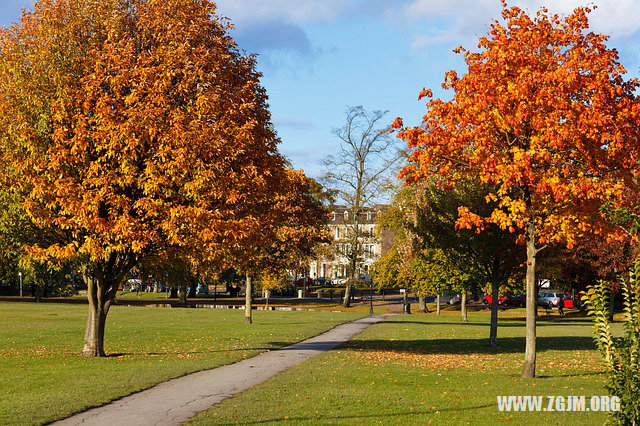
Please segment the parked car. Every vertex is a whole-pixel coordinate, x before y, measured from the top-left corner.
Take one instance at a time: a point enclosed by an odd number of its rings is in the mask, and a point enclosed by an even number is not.
[[[526,295],[522,294],[518,294],[516,295],[512,295],[508,296],[504,299],[502,303],[504,306],[521,307],[521,308],[526,306]]]
[[[579,296],[575,298],[571,295],[567,295],[564,300],[564,308],[569,309],[577,309],[580,307],[580,303]]]
[[[331,280],[324,277],[320,277],[314,280],[314,281],[316,285],[323,286],[331,286],[333,285]]]
[[[490,295],[485,295],[482,300],[482,302],[484,305],[488,305],[492,304],[492,296]],[[506,298],[506,296],[499,296],[498,301],[498,305],[502,305],[504,302]]]
[[[333,281],[336,285],[343,286],[341,285],[346,285],[349,279],[346,277],[340,277],[333,280]]]
[[[568,297],[566,293],[562,292],[540,292],[537,301],[538,305],[549,309],[557,307],[561,297],[565,299],[565,303],[564,307],[568,308],[566,301]],[[573,306],[573,303],[570,304]]]
[[[449,294],[443,294],[440,299],[441,303],[445,304],[449,304],[452,305],[456,303],[456,300],[455,295]],[[458,298],[458,302],[460,301]]]
[[[447,294],[443,295],[441,299],[441,303],[447,303],[451,305],[461,303],[462,298],[460,293],[455,293],[457,294]],[[476,296],[472,294],[468,294],[467,297],[467,302],[471,302],[476,300]]]

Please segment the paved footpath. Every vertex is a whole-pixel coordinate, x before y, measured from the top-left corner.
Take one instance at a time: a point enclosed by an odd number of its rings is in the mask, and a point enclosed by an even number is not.
[[[168,381],[151,388],[87,411],[55,423],[59,425],[175,425],[187,420],[223,400],[261,383],[294,366],[350,340],[370,326],[384,319],[386,315],[368,317],[338,326],[320,335],[281,349],[265,352],[254,357],[233,364],[195,373]]]

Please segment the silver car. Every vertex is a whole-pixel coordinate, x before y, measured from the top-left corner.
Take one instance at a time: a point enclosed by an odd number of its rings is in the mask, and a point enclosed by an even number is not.
[[[568,298],[567,297],[566,293],[562,292],[542,292],[538,294],[538,299],[537,301],[539,306],[545,307],[550,309],[558,306],[560,298],[564,299]]]

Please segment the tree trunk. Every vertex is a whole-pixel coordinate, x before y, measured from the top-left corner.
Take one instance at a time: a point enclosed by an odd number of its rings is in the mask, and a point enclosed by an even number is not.
[[[114,297],[116,292],[108,291],[104,283],[98,278],[90,276],[83,276],[84,280],[87,285],[87,295],[89,304],[82,356],[93,357],[105,357],[104,344],[105,321],[111,302],[110,298],[112,293]]]
[[[86,328],[85,333],[84,345],[82,355],[90,357],[105,357],[104,346],[104,335],[106,318],[108,311],[108,307],[99,303],[90,303]]]
[[[148,275],[144,267],[141,267],[140,270],[139,277],[140,283],[137,285],[136,290],[136,297],[139,298],[139,294],[140,292],[146,284],[145,284],[148,280]]]
[[[466,293],[462,292],[461,295],[461,311],[462,321],[468,321],[467,312],[467,297]]]
[[[179,294],[180,303],[186,305],[187,301],[187,295],[188,297],[187,289],[187,285],[185,284],[180,284],[179,290]]]
[[[160,292],[160,284],[156,283],[154,283],[153,286],[153,292],[156,293]]]
[[[35,289],[35,301],[39,303],[41,301],[44,294],[45,293],[46,283],[40,283],[42,284],[38,284]]]
[[[252,324],[252,290],[253,292],[251,276],[247,272],[244,278],[246,278],[245,301],[245,324]]]
[[[346,286],[343,303],[343,307],[348,308],[349,308],[351,303],[352,289],[352,285],[350,281]]]
[[[192,279],[189,280],[190,285],[189,286],[188,298],[196,298],[197,294],[197,292],[198,280],[192,278]]]
[[[441,311],[441,296],[439,292],[436,297],[436,314],[439,315],[440,315]]]
[[[426,297],[423,295],[418,295],[419,306],[418,311],[422,313],[426,313],[427,311],[426,301]]]
[[[490,326],[490,346],[494,347],[498,346],[497,336],[498,318],[498,311],[499,289],[499,284],[496,282],[492,282],[491,285],[492,301],[491,305]]]
[[[170,293],[169,297],[172,298],[177,298],[178,296],[178,290],[176,286],[172,285],[170,289]]]
[[[531,222],[528,226],[527,245],[526,295],[526,335],[525,358],[525,363],[522,377],[527,378],[534,378],[536,367],[536,318],[537,300],[535,300],[536,294],[536,282],[535,277],[536,257],[537,251],[535,245],[535,225]]]

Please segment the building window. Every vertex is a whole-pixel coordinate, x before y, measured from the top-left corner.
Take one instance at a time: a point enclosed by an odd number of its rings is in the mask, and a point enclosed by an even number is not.
[[[344,214],[344,219],[347,220],[348,220],[349,216],[348,211],[345,211]]]
[[[336,227],[336,239],[339,239],[340,237],[340,228],[338,227]]]
[[[332,213],[332,220],[335,221],[336,219],[336,213],[334,210]]]
[[[367,211],[367,220],[371,220],[371,212],[369,211]]]

